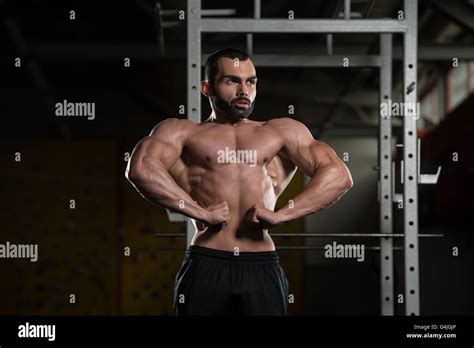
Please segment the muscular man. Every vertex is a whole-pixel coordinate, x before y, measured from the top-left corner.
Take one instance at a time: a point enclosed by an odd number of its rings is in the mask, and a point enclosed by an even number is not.
[[[191,218],[197,229],[175,280],[174,297],[174,312],[178,315],[224,315],[229,314],[287,315],[288,282],[280,265],[274,244],[268,232],[270,228],[324,209],[339,199],[352,185],[352,178],[346,166],[328,145],[315,139],[303,124],[290,118],[278,118],[262,122],[248,120],[255,102],[257,79],[255,67],[246,53],[232,48],[214,52],[208,59],[205,66],[206,80],[201,82],[201,91],[210,101],[213,111],[208,119],[199,124],[182,119],[168,119],[158,124],[149,135],[139,142],[133,152],[126,173],[127,178],[147,200]],[[306,188],[281,210],[274,211],[276,202],[298,169],[312,178]]]

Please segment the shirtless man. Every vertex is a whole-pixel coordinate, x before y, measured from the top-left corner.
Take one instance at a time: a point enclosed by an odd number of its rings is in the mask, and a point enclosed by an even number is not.
[[[174,295],[174,314],[179,315],[287,315],[288,282],[280,265],[274,244],[268,232],[273,227],[316,212],[333,204],[352,186],[352,178],[346,166],[328,145],[313,138],[310,132],[302,123],[290,118],[278,118],[262,122],[248,120],[255,102],[257,78],[255,67],[246,53],[231,48],[214,52],[208,59],[205,68],[206,80],[201,82],[201,91],[210,101],[213,111],[208,119],[199,124],[183,119],[168,119],[158,124],[151,133],[137,144],[133,152],[125,175],[143,197],[152,202],[191,218],[197,229],[175,280]],[[298,169],[312,178],[304,191],[295,197],[284,208],[274,211],[277,200]]]

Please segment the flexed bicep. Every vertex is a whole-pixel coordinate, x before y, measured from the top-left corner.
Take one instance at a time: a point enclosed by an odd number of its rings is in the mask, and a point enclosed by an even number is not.
[[[322,176],[335,178],[343,186],[352,186],[352,179],[349,170],[333,149],[327,144],[314,138],[308,128],[301,122],[288,118],[283,118],[278,120],[275,124],[283,141],[284,152],[293,163],[306,175],[317,180]]]
[[[333,204],[352,187],[352,179],[349,170],[331,147],[323,142],[315,140],[307,128],[300,122],[290,119],[280,119],[278,126],[280,136],[283,141],[284,150],[289,158],[302,172],[310,177],[310,180],[302,192],[293,199],[294,203],[292,207],[284,207],[277,212],[277,219],[280,223],[290,221],[311,214],[328,207]]]
[[[200,221],[207,221],[209,213],[195,201],[190,196],[176,181],[169,172],[178,160],[180,156],[190,130],[193,125],[188,121],[173,119],[169,119],[156,126],[150,134],[139,142],[132,153],[126,173],[126,177],[142,196],[151,202],[174,211],[178,211],[184,215]]]
[[[289,118],[280,119],[279,129],[284,142],[284,152],[289,159],[305,174],[312,177],[320,167],[335,164],[340,165],[339,161],[344,165],[332,148],[323,142],[315,139],[307,127],[300,122]]]
[[[144,175],[148,175],[158,170],[170,170],[180,157],[185,139],[182,125],[179,125],[179,120],[175,119],[169,119],[158,124],[147,137],[143,138],[135,147],[133,151],[128,165],[126,174],[128,179],[138,178]]]

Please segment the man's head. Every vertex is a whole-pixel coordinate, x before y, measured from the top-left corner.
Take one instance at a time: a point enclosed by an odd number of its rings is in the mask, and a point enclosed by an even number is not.
[[[201,82],[201,92],[210,99],[211,106],[216,113],[223,113],[235,120],[246,118],[250,115],[253,109],[256,95],[256,88],[257,78],[255,68],[248,55],[244,52],[236,49],[227,48],[212,53],[207,60],[205,66],[205,80]]]

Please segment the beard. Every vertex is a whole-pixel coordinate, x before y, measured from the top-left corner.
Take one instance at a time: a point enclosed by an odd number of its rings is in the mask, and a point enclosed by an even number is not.
[[[214,109],[216,108],[224,112],[228,115],[234,118],[242,119],[247,118],[252,113],[255,103],[255,99],[252,103],[248,98],[238,98],[234,99],[230,102],[228,102],[223,99],[216,93],[210,98],[211,104]],[[249,103],[248,108],[244,109],[236,107],[232,102],[236,102],[241,100],[245,101]]]

